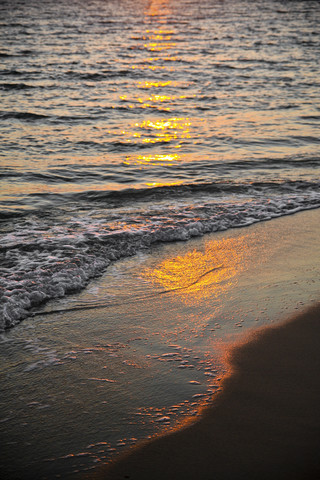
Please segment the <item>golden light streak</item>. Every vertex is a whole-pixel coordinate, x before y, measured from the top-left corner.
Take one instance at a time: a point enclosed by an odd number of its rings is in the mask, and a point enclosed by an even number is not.
[[[138,82],[138,86],[141,88],[155,88],[164,87],[168,86],[173,85],[174,82],[172,81],[146,81],[142,82]]]
[[[161,182],[155,182],[145,183],[146,186],[151,187],[159,187],[170,186],[174,186],[183,184],[183,180],[179,181],[175,181]]]
[[[151,154],[147,155],[127,156],[124,163],[130,165],[134,164],[139,165],[154,165],[169,166],[174,164],[181,160],[181,155],[172,153],[170,154]]]
[[[140,123],[136,122],[132,127],[132,130],[122,130],[121,135],[125,137],[124,141],[130,143],[130,142],[146,144],[168,143],[172,141],[179,141],[185,138],[190,138],[190,129],[191,123],[188,118],[182,118],[172,117],[174,118],[152,119],[145,120]],[[173,148],[178,148],[180,145],[172,144]],[[119,133],[118,131],[113,133]]]
[[[204,251],[200,251],[194,250],[182,256],[167,259],[153,269],[147,269],[143,272],[143,276],[152,282],[159,285],[167,292],[171,292],[187,305],[192,305],[208,298],[216,297],[225,293],[233,284],[234,277],[242,270],[246,253],[246,236],[242,236],[237,238],[230,238],[206,242]]]

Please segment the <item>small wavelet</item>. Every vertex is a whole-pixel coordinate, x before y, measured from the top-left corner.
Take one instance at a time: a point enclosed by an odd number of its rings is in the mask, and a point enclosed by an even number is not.
[[[37,88],[33,85],[22,83],[0,83],[0,89],[3,90],[25,90],[34,88]]]
[[[1,112],[0,115],[0,119],[7,120],[13,119],[30,121],[34,121],[41,120],[49,118],[49,116],[48,115],[32,113],[33,112]]]

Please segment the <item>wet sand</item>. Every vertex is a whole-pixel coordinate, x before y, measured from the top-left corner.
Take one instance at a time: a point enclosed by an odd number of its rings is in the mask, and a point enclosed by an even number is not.
[[[320,208],[238,229],[219,232],[184,242],[160,245],[138,255],[115,262],[102,277],[92,281],[88,288],[78,294],[48,303],[44,309],[48,314],[27,319],[1,337],[1,373],[3,380],[3,394],[1,398],[1,474],[6,480],[52,478],[77,479],[94,472],[133,445],[135,439],[145,439],[185,423],[185,419],[197,420],[200,405],[218,398],[205,420],[188,430],[151,445],[160,445],[132,456],[137,478],[171,478],[187,478],[184,468],[192,479],[205,478],[223,478],[246,478],[245,458],[254,472],[256,465],[273,464],[277,455],[263,438],[268,438],[261,425],[253,432],[245,422],[251,419],[254,427],[259,417],[271,428],[269,418],[284,432],[278,443],[284,445],[290,430],[305,421],[301,415],[309,415],[311,427],[301,428],[302,434],[291,442],[309,441],[311,447],[317,443],[310,433],[314,428],[316,407],[309,408],[311,389],[317,379],[318,368],[309,348],[304,359],[295,344],[304,348],[300,340],[290,339],[295,361],[293,380],[279,369],[290,358],[281,345],[278,362],[268,346],[265,367],[249,359],[246,367],[252,386],[226,382],[223,394],[219,397],[220,378],[225,370],[223,354],[229,347],[248,337],[249,331],[280,323],[319,300],[320,274],[319,266],[320,250],[319,236]],[[287,430],[281,426],[281,404],[285,404],[285,413],[292,400],[302,405],[289,415]],[[276,381],[280,384],[285,376],[288,399],[281,400],[276,382],[273,393],[268,384]],[[259,371],[270,369],[271,380]],[[304,324],[302,331],[316,332],[316,324],[306,331]],[[99,478],[113,478],[110,471]],[[278,417],[274,411],[274,405],[279,405]],[[153,460],[159,456],[160,469]],[[312,386],[301,388],[302,381]],[[169,419],[167,423],[159,422],[162,417]],[[249,370],[257,367],[256,376]],[[180,352],[173,361],[171,355]],[[145,477],[140,468],[146,468]],[[279,438],[272,430],[270,435]],[[263,478],[260,473],[253,478]]]
[[[239,345],[234,346],[227,352],[230,372],[223,381],[222,390],[210,408],[206,410],[199,421],[171,434],[139,446],[96,474],[95,478],[105,479],[156,480],[211,480],[256,479],[303,480],[320,478],[320,385],[319,381],[320,363],[320,306],[318,305],[276,327],[266,327],[250,335]]]

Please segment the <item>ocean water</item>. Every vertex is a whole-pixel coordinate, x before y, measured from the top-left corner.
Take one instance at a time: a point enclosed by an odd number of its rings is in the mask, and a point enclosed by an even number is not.
[[[306,209],[320,206],[319,177],[319,3],[315,1],[262,1],[228,0],[224,1],[154,0],[70,0],[3,0],[0,7],[1,63],[0,79],[1,165],[0,181],[1,223],[1,330],[14,326],[47,301],[84,288],[91,279],[101,274],[113,260],[130,255],[155,243],[182,240],[235,226],[241,226]]]
[[[304,264],[302,252],[309,248],[294,220],[285,231],[264,229],[265,221],[320,206],[319,102],[320,6],[319,1],[193,0],[4,0],[0,1],[0,256],[0,349],[3,384],[0,421],[4,458],[2,469],[8,479],[78,478],[123,448],[186,416],[198,414],[199,402],[209,400],[218,387],[222,365],[217,344],[236,338],[237,332],[288,313],[295,300],[301,306],[317,298],[317,264]],[[272,285],[274,257],[280,258],[277,269],[280,285]],[[252,241],[250,225],[261,222],[259,233]],[[202,250],[192,251],[195,237],[203,237]],[[190,246],[190,252],[181,257],[180,245]],[[288,254],[294,267],[288,274],[286,260]],[[160,244],[168,261],[163,261]],[[301,282],[296,272],[304,271]],[[234,293],[238,281],[240,294]]]

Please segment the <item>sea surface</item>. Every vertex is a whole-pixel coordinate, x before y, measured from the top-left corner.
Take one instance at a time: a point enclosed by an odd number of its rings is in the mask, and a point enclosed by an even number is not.
[[[162,423],[184,407],[188,415],[196,407],[184,404],[186,382],[198,386],[205,371],[217,378],[219,366],[201,351],[192,329],[186,341],[176,344],[172,330],[175,321],[174,312],[161,328],[153,315],[153,296],[147,306],[130,306],[124,319],[117,305],[123,306],[128,293],[144,299],[149,286],[145,276],[138,280],[138,265],[145,269],[145,256],[162,244],[166,248],[209,234],[242,226],[245,233],[251,224],[320,207],[320,28],[320,5],[319,1],[209,0],[1,0],[0,13],[0,332],[7,391],[3,397],[1,424],[6,432],[7,478],[63,478],[83,472],[82,457],[89,456],[91,464],[105,458],[120,447],[129,422],[132,442],[155,432],[143,421],[138,430],[132,418],[133,397],[142,395],[147,377],[161,382],[152,384],[154,400],[145,400],[146,409],[153,404]],[[181,263],[182,271],[189,264],[191,283],[207,277],[204,265],[211,265],[210,273],[220,269],[220,260],[212,264],[212,248],[208,254],[198,254]],[[120,373],[130,365],[135,368],[130,392],[116,390]],[[222,244],[237,266],[244,260],[230,253],[248,248],[245,240],[229,240]],[[113,308],[107,336],[104,316],[97,320],[94,308],[108,301]],[[110,438],[105,440],[101,409],[105,407],[104,391],[108,386]],[[82,415],[90,400],[89,382],[99,384],[95,391],[96,417]],[[99,365],[101,352],[114,362],[106,376],[94,374]],[[128,320],[133,315],[139,325],[141,311],[150,318],[150,326],[133,328]],[[52,370],[74,361],[76,367],[64,377]],[[24,448],[19,468],[13,469],[21,432]],[[152,356],[163,362],[160,370],[153,364],[143,378],[141,373]],[[140,358],[136,360],[124,339],[129,331]],[[200,370],[196,377],[185,367],[191,355]],[[176,359],[182,368],[172,377],[165,368]],[[166,347],[155,348],[154,335],[166,337]],[[305,303],[313,292],[310,281],[300,300]],[[160,283],[163,290],[182,288],[180,284]],[[79,424],[83,430],[82,445],[75,446]],[[51,322],[51,311],[60,312],[62,322]],[[153,267],[161,281],[163,270],[149,259]],[[81,322],[72,315],[86,306]],[[140,416],[144,413],[141,399],[134,405]],[[162,408],[165,402],[174,407],[169,416]],[[206,391],[193,386],[195,399]],[[187,304],[190,319],[196,317],[192,305]],[[60,450],[48,452],[46,440]],[[175,396],[168,386],[177,381]],[[226,283],[230,277],[221,275],[217,281]],[[146,338],[154,347],[143,347]],[[118,402],[122,394],[131,397]],[[207,309],[205,297],[200,308]],[[67,441],[67,431],[75,436]],[[76,462],[66,469],[65,462]],[[99,283],[103,275],[110,280]]]

